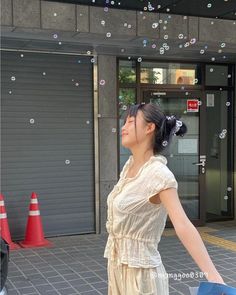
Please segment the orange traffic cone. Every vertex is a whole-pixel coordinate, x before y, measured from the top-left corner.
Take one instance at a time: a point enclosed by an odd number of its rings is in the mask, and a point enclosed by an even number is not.
[[[21,248],[18,246],[20,245],[18,245],[12,241],[9,228],[7,217],[7,214],[5,208],[4,199],[2,194],[0,194],[0,230],[0,234],[3,239],[9,244],[10,250],[13,250]]]
[[[27,225],[26,229],[25,240],[19,243],[22,247],[26,248],[35,247],[39,247],[50,246],[52,245],[49,241],[44,238],[44,236],[41,218],[38,203],[37,195],[33,192],[31,196],[31,200],[29,210]]]

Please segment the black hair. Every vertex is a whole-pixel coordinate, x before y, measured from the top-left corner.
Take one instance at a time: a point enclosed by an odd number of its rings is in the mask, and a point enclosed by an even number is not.
[[[132,105],[129,105],[124,115],[124,125],[126,121],[128,116],[132,117],[133,115],[135,118],[135,132],[136,130],[136,117],[139,110],[142,111],[144,119],[147,123],[153,122],[156,126],[154,133],[153,144],[153,151],[154,155],[159,154],[165,150],[170,144],[173,136],[184,136],[185,133],[187,133],[187,127],[185,123],[180,120],[175,115],[167,116],[164,113],[157,104],[149,102],[151,103],[144,103]],[[179,130],[176,131],[176,124],[179,124]]]

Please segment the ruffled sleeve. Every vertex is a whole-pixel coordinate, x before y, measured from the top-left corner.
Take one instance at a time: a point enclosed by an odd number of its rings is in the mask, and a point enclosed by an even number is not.
[[[169,188],[174,188],[178,190],[178,182],[177,182],[175,177],[171,170],[165,165],[164,164],[161,168],[153,170],[152,175],[150,178],[149,184],[148,197],[147,195],[148,201],[153,196],[157,194],[163,190],[165,190]]]

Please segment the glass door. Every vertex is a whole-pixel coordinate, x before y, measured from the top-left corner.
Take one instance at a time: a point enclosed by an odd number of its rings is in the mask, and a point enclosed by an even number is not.
[[[205,205],[204,202],[205,194],[204,190],[205,184],[205,171],[206,157],[204,143],[205,142],[204,133],[200,134],[200,129],[204,127],[205,114],[204,109],[204,102],[201,96],[201,92],[196,92],[190,91],[186,92],[182,91],[169,91],[147,90],[142,90],[142,98],[145,103],[152,102],[158,104],[167,116],[173,114],[186,123],[188,131],[183,138],[175,136],[174,135],[172,143],[168,149],[163,154],[167,159],[167,165],[174,174],[179,185],[178,193],[183,207],[186,213],[195,226],[203,225],[205,221],[204,210]],[[166,225],[170,225],[169,218]]]
[[[206,191],[205,195],[206,201],[206,221],[211,221],[233,219],[233,149],[233,138],[229,135],[233,134],[232,105],[232,96],[230,91],[218,90],[208,90],[206,93],[206,120],[207,118],[206,135],[207,139],[206,144],[207,165],[206,174]]]

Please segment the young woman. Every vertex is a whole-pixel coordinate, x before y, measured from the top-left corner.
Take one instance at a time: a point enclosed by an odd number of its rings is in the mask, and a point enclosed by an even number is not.
[[[206,276],[209,281],[225,284],[222,278],[216,269],[210,258],[202,240],[198,232],[186,215],[180,202],[177,191],[178,185],[174,175],[167,166],[167,159],[161,153],[170,143],[173,135],[182,136],[188,131],[185,124],[174,116],[166,116],[155,103],[141,104],[129,106],[126,113],[122,130],[122,145],[130,150],[132,154],[125,164],[120,174],[120,179],[108,196],[107,200],[108,210],[106,227],[109,234],[105,250],[104,257],[108,258],[108,295],[137,295],[141,294],[158,295],[169,295],[169,279],[158,250],[158,245],[166,223],[167,213],[170,218],[178,237],[201,270]]]

